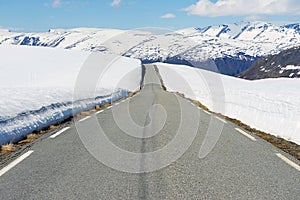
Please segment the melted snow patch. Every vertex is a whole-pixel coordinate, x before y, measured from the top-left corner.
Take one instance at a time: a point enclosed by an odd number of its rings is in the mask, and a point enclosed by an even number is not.
[[[284,70],[300,70],[300,66],[290,65],[288,65],[282,68]]]

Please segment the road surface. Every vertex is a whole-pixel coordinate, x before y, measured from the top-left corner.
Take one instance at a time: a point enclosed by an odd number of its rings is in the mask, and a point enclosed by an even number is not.
[[[229,122],[218,121],[224,124],[222,133],[216,145],[205,158],[199,158],[199,150],[204,141],[210,121],[214,116],[198,108],[189,101],[163,90],[156,72],[152,66],[146,66],[145,85],[141,92],[133,97],[89,117],[67,125],[69,128],[51,138],[47,135],[24,151],[24,160],[2,173],[0,177],[0,199],[144,199],[300,199],[300,171],[287,163],[290,159],[297,164],[300,163],[272,145],[252,135],[244,135],[237,131],[238,126]],[[101,127],[108,139],[120,149],[140,155],[137,159],[133,159],[134,166],[127,166],[128,163],[123,163],[124,157],[113,155],[104,158],[115,160],[116,168],[106,166],[110,164],[99,161],[105,153],[96,151],[103,147],[90,137],[100,131],[95,122]],[[178,134],[184,136],[176,139],[183,144],[191,141],[195,127],[187,124],[180,130],[181,117],[183,112],[185,119],[197,125],[194,138],[182,156],[165,167],[163,166],[173,155],[169,156],[163,151],[153,157],[148,157],[142,153],[152,152],[163,150],[165,146],[173,142],[174,137]],[[94,143],[95,147],[86,147],[86,143],[81,141],[91,139],[89,146]],[[176,144],[180,155],[180,149],[185,149],[184,145]],[[153,167],[163,165],[160,169],[151,172]],[[137,173],[120,172],[123,169]],[[133,120],[136,126],[132,125]]]

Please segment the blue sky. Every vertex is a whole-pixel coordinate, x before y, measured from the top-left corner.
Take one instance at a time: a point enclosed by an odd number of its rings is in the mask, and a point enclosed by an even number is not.
[[[238,22],[245,20],[277,21],[292,22],[299,22],[300,4],[299,0],[213,0],[117,0],[0,0],[0,26],[6,28],[17,31],[46,31],[51,28],[97,27],[106,28],[110,28],[129,29],[147,27],[161,27],[173,29],[177,29],[189,27],[201,27],[209,25],[213,25]]]

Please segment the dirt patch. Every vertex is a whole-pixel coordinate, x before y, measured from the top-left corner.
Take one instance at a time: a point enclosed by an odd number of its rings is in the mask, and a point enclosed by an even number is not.
[[[50,130],[54,130],[59,128],[59,125],[52,125],[47,129]]]
[[[97,111],[101,110],[101,108],[98,104],[97,106],[96,104],[95,109]]]
[[[209,111],[209,109],[204,105],[200,102],[196,100],[193,100],[193,103],[197,105],[203,109],[207,111]]]
[[[7,145],[2,145],[1,148],[0,156],[2,156],[15,151],[16,149],[15,145],[13,144],[5,144]]]
[[[132,97],[134,95],[131,91],[128,95],[130,96],[128,97]]]
[[[83,116],[89,116],[90,114],[90,112],[88,111],[84,111],[86,112],[81,112],[80,115]]]
[[[22,145],[33,142],[35,140],[41,136],[43,134],[29,134],[25,140],[22,140],[18,142],[18,145]]]
[[[102,108],[106,108],[112,105],[108,103],[109,104],[104,104],[102,107]]]

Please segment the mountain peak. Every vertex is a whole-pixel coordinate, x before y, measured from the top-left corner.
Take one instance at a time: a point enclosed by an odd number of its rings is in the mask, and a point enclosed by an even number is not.
[[[293,29],[300,34],[300,23],[291,23],[293,24],[288,24],[281,26],[282,28]]]
[[[241,21],[241,22],[230,24],[225,24],[212,26],[208,26],[203,28],[195,28],[204,35],[214,37],[233,39],[240,40],[246,40],[251,41],[255,40],[267,42],[271,42],[274,40],[279,40],[283,37],[289,38],[290,36],[292,40],[293,35],[300,35],[300,24],[298,23],[289,24],[282,26],[277,26],[273,24],[268,22],[258,21]]]

